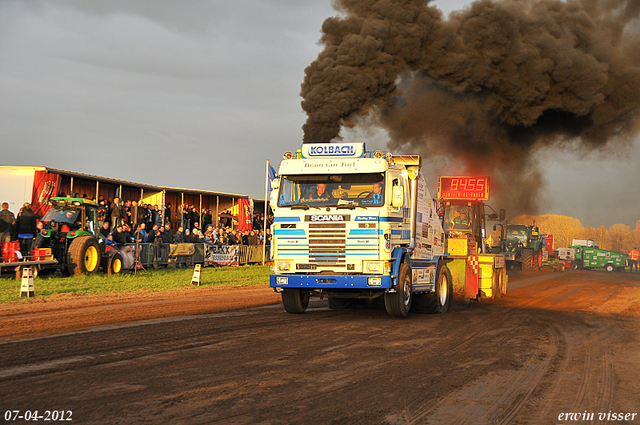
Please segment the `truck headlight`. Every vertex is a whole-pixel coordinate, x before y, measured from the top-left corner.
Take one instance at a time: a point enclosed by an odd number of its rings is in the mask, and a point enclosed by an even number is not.
[[[365,261],[364,264],[364,268],[363,268],[365,273],[382,273],[383,269],[383,262],[377,261]]]
[[[276,271],[280,272],[284,272],[292,270],[291,269],[291,262],[289,261],[278,261],[276,264]]]

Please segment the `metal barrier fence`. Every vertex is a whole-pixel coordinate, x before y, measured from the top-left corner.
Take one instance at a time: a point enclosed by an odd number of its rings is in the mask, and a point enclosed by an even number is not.
[[[214,250],[217,252],[233,251],[233,258],[237,257],[237,261],[232,261],[238,265],[257,264],[262,264],[263,260],[263,245],[249,246],[242,245],[236,246],[225,246],[214,248],[214,246],[203,243],[181,244],[163,244],[159,246],[152,243],[145,244],[138,244],[138,262],[145,267],[190,267],[196,264],[202,264],[206,266],[221,266],[227,264],[221,264],[211,260],[211,255],[207,259],[207,254]],[[126,244],[113,246],[123,254],[123,265],[125,269],[132,269],[135,264],[135,256],[136,244]],[[188,247],[189,255],[171,255],[171,247],[177,245],[183,245],[188,246],[179,252],[183,253]],[[270,247],[267,246],[265,252],[265,263],[270,261]]]

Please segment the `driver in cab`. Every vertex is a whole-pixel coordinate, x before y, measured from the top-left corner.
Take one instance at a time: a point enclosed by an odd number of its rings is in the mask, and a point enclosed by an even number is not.
[[[452,222],[453,226],[453,229],[465,229],[470,227],[470,221],[465,211],[459,211],[461,212],[457,213]]]
[[[310,191],[307,197],[308,199],[315,200],[327,200],[330,198],[330,194],[327,191],[327,185],[323,183],[318,183],[316,187]]]
[[[381,182],[378,182],[373,184],[372,189],[372,193],[367,198],[372,199],[374,204],[379,205],[377,204],[382,204],[383,196],[383,186]]]

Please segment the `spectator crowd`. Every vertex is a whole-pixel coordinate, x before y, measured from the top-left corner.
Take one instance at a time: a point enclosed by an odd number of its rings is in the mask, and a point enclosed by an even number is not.
[[[264,227],[264,214],[258,213],[253,215],[252,230],[238,231],[237,224],[228,210],[223,211],[214,223],[212,211],[206,208],[200,211],[193,205],[180,205],[174,216],[171,203],[164,206],[147,204],[133,200],[123,200],[119,198],[105,199],[101,194],[98,199],[92,199],[98,203],[98,220],[103,223],[99,231],[109,243],[118,244],[137,243],[162,244],[185,243],[203,243],[220,246],[225,245],[254,245],[271,244],[272,235],[269,229],[273,221],[273,215],[267,216],[266,231]],[[19,241],[22,255],[28,257],[32,248],[36,247],[37,234],[43,227],[43,222],[34,214],[29,203],[25,203],[17,215],[10,211],[8,203],[4,201],[0,215],[0,242]],[[73,196],[79,198],[79,193]]]

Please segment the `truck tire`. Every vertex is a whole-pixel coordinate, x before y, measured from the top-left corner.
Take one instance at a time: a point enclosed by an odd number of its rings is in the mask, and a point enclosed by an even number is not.
[[[578,262],[574,261],[572,261],[571,264],[571,269],[573,270],[577,270],[581,268],[580,264]]]
[[[99,245],[95,238],[88,236],[82,236],[74,239],[69,247],[67,265],[67,269],[70,275],[74,275],[78,276],[83,274],[90,275],[96,273],[99,267],[101,255]]]
[[[449,309],[452,301],[453,291],[453,287],[451,274],[447,266],[443,264],[439,268],[436,277],[434,292],[430,294],[429,293],[430,303],[429,313],[435,314],[442,313],[446,313]]]
[[[610,272],[614,272],[616,269],[614,265],[612,264],[607,264],[605,267],[605,271]]]
[[[395,316],[403,317],[407,316],[411,308],[412,300],[412,277],[410,268],[406,263],[401,263],[398,278],[398,284],[396,287],[396,291],[392,293],[385,293],[385,307],[388,314]]]
[[[309,294],[299,289],[284,289],[281,294],[283,304],[285,309],[288,313],[295,314],[299,314],[304,313],[307,307],[310,299]]]
[[[533,271],[534,269],[534,256],[533,249],[525,248],[522,249],[521,258],[522,270],[525,271]]]
[[[356,303],[354,299],[344,298],[329,298],[328,300],[330,309],[340,310],[351,309],[355,308]]]

